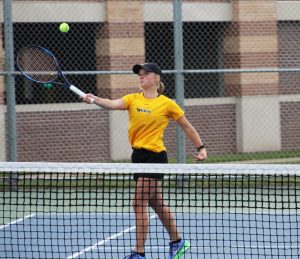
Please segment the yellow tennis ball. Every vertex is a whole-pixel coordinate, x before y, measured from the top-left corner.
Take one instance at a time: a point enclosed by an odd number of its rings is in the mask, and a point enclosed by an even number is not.
[[[68,32],[70,28],[68,24],[69,23],[61,23],[59,27],[60,31],[64,33]]]

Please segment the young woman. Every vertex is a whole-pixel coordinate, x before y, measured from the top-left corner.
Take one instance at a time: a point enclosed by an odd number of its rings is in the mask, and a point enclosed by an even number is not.
[[[132,69],[135,74],[138,74],[140,84],[141,92],[126,95],[119,99],[112,100],[97,97],[91,94],[87,94],[82,100],[90,104],[93,97],[96,104],[105,109],[118,110],[128,110],[129,114],[129,140],[133,150],[131,158],[133,163],[168,163],[168,159],[165,147],[163,141],[163,133],[169,122],[170,118],[177,122],[195,146],[198,152],[195,158],[198,162],[207,158],[207,153],[199,135],[186,118],[182,109],[172,100],[163,95],[164,86],[161,80],[162,76],[162,72],[159,66],[155,63],[135,64]],[[170,244],[169,259],[177,259],[189,249],[190,245],[188,241],[183,240],[177,228],[175,219],[168,206],[164,204],[162,192],[162,184],[163,174],[134,174],[136,186],[133,204],[136,220],[136,245],[134,251],[123,259],[145,259],[145,252],[144,248],[147,237],[149,225],[147,208],[149,204],[157,215],[170,235],[171,240]]]

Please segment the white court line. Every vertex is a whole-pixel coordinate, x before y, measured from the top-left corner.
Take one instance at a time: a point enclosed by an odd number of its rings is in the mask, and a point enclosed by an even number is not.
[[[97,247],[102,245],[114,239],[115,239],[120,236],[131,231],[136,228],[136,226],[132,226],[132,227],[125,229],[122,231],[106,238],[91,246],[87,247],[82,250],[67,257],[66,259],[71,259],[76,258],[81,255],[91,250],[93,250],[97,248]],[[153,214],[153,215],[148,218],[151,219],[152,219],[156,217],[156,214]]]
[[[11,225],[16,224],[22,221],[23,221],[28,218],[36,216],[36,214],[31,214],[29,215],[28,215],[22,218],[20,218],[7,224],[0,226],[0,230],[1,230]]]
[[[127,247],[129,246],[122,246],[114,245],[116,246],[104,247],[106,246],[98,247],[99,252],[100,251],[103,249],[110,251],[123,251],[129,248]],[[169,249],[169,246],[163,245],[161,246],[145,246],[145,251],[149,250],[154,251],[160,251],[164,250]]]

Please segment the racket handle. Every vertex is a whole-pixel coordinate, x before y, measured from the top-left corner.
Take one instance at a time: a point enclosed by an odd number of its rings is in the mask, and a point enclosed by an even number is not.
[[[80,97],[84,97],[86,94],[76,87],[77,86],[71,85],[69,89],[75,93],[76,94],[80,96]],[[94,103],[95,101],[92,97],[91,99],[91,103]]]

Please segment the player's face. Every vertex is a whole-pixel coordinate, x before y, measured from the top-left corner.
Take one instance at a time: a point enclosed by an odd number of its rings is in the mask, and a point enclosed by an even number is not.
[[[140,86],[144,89],[151,88],[149,87],[154,87],[156,88],[158,80],[158,76],[155,73],[147,71],[143,69],[141,69],[138,74],[139,78]]]

